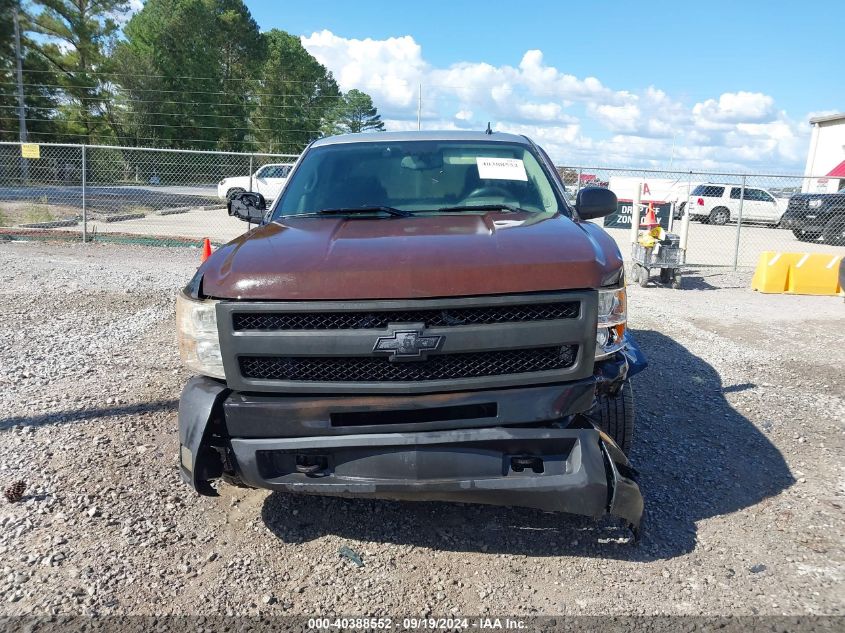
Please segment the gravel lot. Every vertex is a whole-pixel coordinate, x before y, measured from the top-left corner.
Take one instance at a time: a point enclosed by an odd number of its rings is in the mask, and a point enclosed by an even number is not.
[[[24,502],[9,504],[0,498],[0,614],[255,614],[259,613],[395,615],[564,614],[844,614],[845,606],[845,453],[844,449],[845,389],[842,298],[763,296],[748,290],[749,275],[706,273],[688,276],[686,290],[630,287],[631,323],[652,365],[635,383],[639,420],[632,459],[639,470],[648,513],[643,542],[635,548],[618,524],[517,509],[296,497],[223,487],[219,499],[200,498],[181,483],[176,470],[177,438],[176,403],[187,374],[179,365],[173,337],[173,292],[188,280],[199,259],[196,250],[0,242],[0,485],[22,478],[29,484]],[[344,544],[362,556],[361,569],[337,554]]]

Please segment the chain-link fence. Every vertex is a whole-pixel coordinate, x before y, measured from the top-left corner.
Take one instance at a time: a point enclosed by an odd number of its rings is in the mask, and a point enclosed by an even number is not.
[[[244,222],[227,216],[226,196],[236,190],[258,191],[270,200],[277,195],[295,155],[278,155],[55,144],[25,145],[0,142],[0,235],[14,239],[65,238],[92,241],[125,241],[165,245],[196,244],[204,237],[224,244],[249,228]],[[684,234],[688,263],[699,266],[753,267],[763,251],[824,252],[845,255],[845,194],[837,195],[845,181],[795,176],[573,167],[558,168],[573,197],[584,186],[610,187],[620,199],[618,212],[604,219],[604,225],[627,257],[631,253],[631,209],[638,198],[644,211],[650,202],[665,229]]]
[[[686,247],[686,262],[701,267],[726,266],[736,268],[755,267],[762,252],[823,252],[845,256],[845,193],[838,194],[845,186],[845,180],[802,176],[575,167],[559,167],[559,172],[574,196],[580,188],[590,186],[608,187],[616,193],[619,200],[618,212],[604,219],[605,229],[616,239],[626,257],[630,254],[632,208],[635,200],[640,199],[643,215],[650,203],[663,227],[671,232],[681,234]]]
[[[125,241],[165,245],[194,244],[206,236],[219,243],[225,243],[248,229],[246,224],[227,215],[225,197],[235,191],[258,191],[270,199],[278,195],[288,170],[298,156],[286,154],[237,153],[77,145],[0,143],[0,235],[15,238],[65,238],[86,241]]]

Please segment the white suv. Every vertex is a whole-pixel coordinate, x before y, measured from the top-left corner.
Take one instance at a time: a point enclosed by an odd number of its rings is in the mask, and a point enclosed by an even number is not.
[[[705,223],[720,225],[737,220],[739,216],[742,187],[730,184],[718,184],[709,183],[696,186],[690,194],[689,205],[690,218],[699,220]],[[744,222],[761,223],[778,225],[785,211],[788,200],[781,198],[776,198],[765,189],[746,187],[742,204],[742,218]],[[682,215],[687,205],[685,200],[679,205]]]
[[[260,193],[268,200],[275,199],[279,194],[286,181],[293,164],[268,164],[259,168],[252,176],[242,176],[225,178],[218,183],[218,197],[223,200],[229,200],[233,194],[248,191]]]

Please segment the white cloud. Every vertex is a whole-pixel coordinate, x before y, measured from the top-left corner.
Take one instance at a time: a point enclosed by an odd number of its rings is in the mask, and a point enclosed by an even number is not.
[[[421,47],[409,36],[389,38],[384,40],[342,38],[326,30],[302,38],[302,44],[322,64],[332,71],[343,89],[359,88],[370,93],[381,108],[405,108],[414,103],[418,84],[428,69],[422,58]]]
[[[635,132],[638,128],[640,122],[641,112],[637,104],[633,101],[622,105],[599,104],[591,103],[587,103],[587,110],[595,119],[599,121],[612,131],[625,132]]]
[[[301,38],[304,46],[334,74],[343,90],[357,88],[370,93],[390,130],[416,129],[419,88],[421,84],[423,129],[482,129],[489,120],[497,130],[527,134],[542,144],[557,162],[575,164],[666,167],[672,157],[674,167],[682,169],[771,169],[801,171],[810,128],[777,108],[772,96],[750,91],[728,92],[690,104],[655,86],[612,89],[595,77],[578,77],[547,62],[541,50],[527,50],[515,65],[495,65],[482,61],[459,61],[444,67],[435,67],[425,60],[421,46],[409,35],[380,40],[344,38],[326,30]]]
[[[772,120],[775,114],[773,97],[761,93],[743,92],[736,93],[723,93],[718,100],[711,99],[695,104],[692,111],[698,126],[703,127],[722,127],[727,124],[733,124],[747,122],[764,122]]]

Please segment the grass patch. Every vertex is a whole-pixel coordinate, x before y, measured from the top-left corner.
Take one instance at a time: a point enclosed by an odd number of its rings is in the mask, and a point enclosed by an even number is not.
[[[37,202],[31,203],[28,205],[24,213],[24,218],[27,223],[35,223],[52,222],[56,219],[51,212],[49,202],[47,196],[41,196]]]

